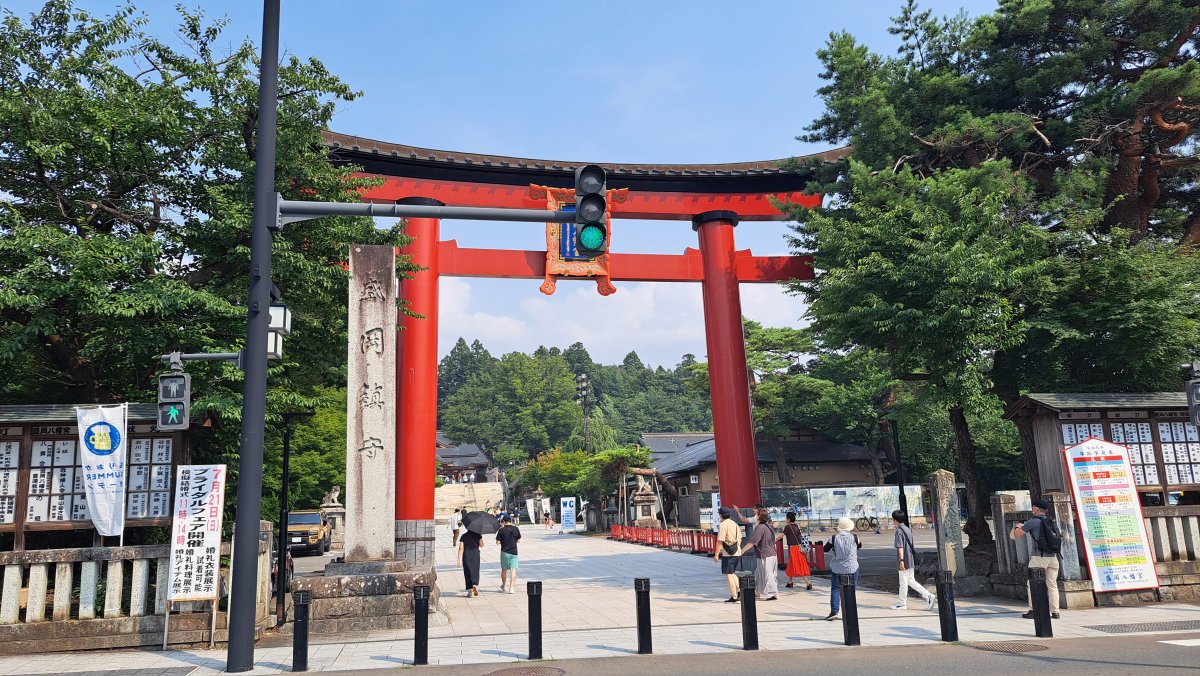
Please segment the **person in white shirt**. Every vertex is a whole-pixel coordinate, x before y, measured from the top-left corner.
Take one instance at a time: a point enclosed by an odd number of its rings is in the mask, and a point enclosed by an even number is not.
[[[461,531],[462,525],[462,509],[456,509],[450,518],[450,526],[452,530],[452,547],[457,545]]]

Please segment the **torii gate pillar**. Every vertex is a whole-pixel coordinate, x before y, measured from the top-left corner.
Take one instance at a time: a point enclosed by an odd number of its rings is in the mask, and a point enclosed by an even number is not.
[[[738,276],[736,267],[734,231],[739,216],[731,211],[710,211],[694,216],[693,225],[698,234],[703,273],[702,289],[713,421],[721,504],[751,507],[762,501],[752,420]]]
[[[408,301],[410,310],[423,316],[419,318],[401,314],[398,321],[396,394],[398,406],[396,419],[395,530],[395,558],[407,560],[414,571],[432,569],[434,564],[434,486],[436,470],[437,366],[439,282],[439,219],[409,217],[406,221],[406,234],[412,241],[400,250],[402,254],[411,256],[412,263],[426,269],[412,273],[411,279],[401,280],[400,297]],[[444,206],[441,201],[425,198],[406,198],[397,203],[431,206]]]

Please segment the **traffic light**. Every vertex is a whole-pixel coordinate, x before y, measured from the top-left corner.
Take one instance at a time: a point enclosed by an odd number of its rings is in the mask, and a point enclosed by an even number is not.
[[[1190,422],[1200,428],[1200,380],[1191,380],[1186,383],[1185,388],[1187,396],[1188,410]]]
[[[174,431],[185,430],[189,428],[190,407],[190,374],[179,372],[160,374],[158,386],[158,401],[157,428],[161,431]]]
[[[609,237],[607,227],[606,176],[604,169],[596,165],[586,165],[576,169],[575,176],[576,199],[575,204],[575,248],[578,255],[593,258],[607,253]]]

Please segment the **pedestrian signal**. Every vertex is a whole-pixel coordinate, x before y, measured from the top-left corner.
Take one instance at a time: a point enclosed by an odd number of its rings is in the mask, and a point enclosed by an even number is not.
[[[158,392],[158,404],[157,427],[159,431],[181,431],[189,428],[190,408],[190,374],[174,372],[159,375]]]

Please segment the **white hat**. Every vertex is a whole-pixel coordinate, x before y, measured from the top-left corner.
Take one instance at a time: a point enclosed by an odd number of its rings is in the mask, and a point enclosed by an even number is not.
[[[852,531],[854,528],[854,524],[853,520],[847,517],[841,517],[838,521],[838,531]]]

